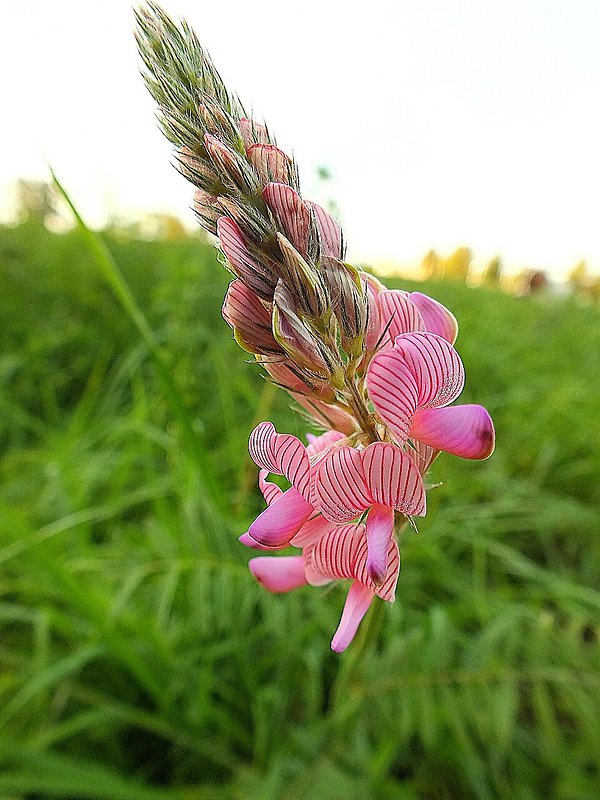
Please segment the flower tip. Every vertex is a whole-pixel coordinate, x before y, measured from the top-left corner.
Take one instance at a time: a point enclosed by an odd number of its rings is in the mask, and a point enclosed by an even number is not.
[[[255,540],[251,536],[248,532],[247,532],[238,537],[238,541],[244,545],[251,548],[256,549],[262,549],[261,545]]]

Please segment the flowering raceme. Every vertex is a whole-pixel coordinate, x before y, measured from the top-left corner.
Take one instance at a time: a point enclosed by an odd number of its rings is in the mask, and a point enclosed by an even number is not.
[[[443,305],[422,293],[391,290],[345,261],[345,241],[339,224],[325,209],[301,196],[296,162],[278,147],[269,129],[246,115],[239,101],[228,92],[212,63],[185,22],[177,26],[154,3],[138,12],[138,44],[146,68],[145,81],[159,108],[162,129],[176,148],[177,168],[195,187],[194,209],[201,226],[217,237],[226,266],[234,276],[223,303],[223,316],[239,345],[262,365],[269,379],[289,393],[322,436],[308,435],[307,446],[290,434],[276,432],[271,422],[263,422],[250,434],[249,453],[259,468],[258,481],[267,505],[239,541],[261,552],[296,547],[301,555],[259,555],[250,561],[250,571],[267,590],[278,593],[337,580],[351,580],[339,626],[331,644],[336,652],[347,648],[374,596],[394,602],[400,559],[396,535],[402,525],[426,514],[425,473],[441,450],[468,459],[486,459],[494,450],[494,428],[488,412],[480,405],[453,405],[464,385],[464,367],[454,345],[459,329],[455,318]],[[282,476],[290,483],[285,491],[267,479],[270,473]]]

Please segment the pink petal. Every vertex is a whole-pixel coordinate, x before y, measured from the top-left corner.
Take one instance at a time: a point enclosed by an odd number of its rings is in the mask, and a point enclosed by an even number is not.
[[[409,295],[410,300],[416,305],[420,312],[424,322],[427,331],[438,335],[450,342],[450,344],[454,344],[458,334],[458,323],[455,317],[447,308],[437,301],[430,297],[419,292],[414,292]]]
[[[464,369],[459,355],[450,343],[436,334],[416,332],[402,335],[395,339],[393,350],[402,357],[415,377],[418,389],[418,408],[440,407],[447,405],[457,398],[464,385]]]
[[[259,487],[267,504],[270,505],[279,497],[283,494],[283,490],[277,485],[267,480],[268,470],[262,468],[259,472],[258,481]]]
[[[253,549],[270,551],[280,548],[275,548],[262,545],[256,542],[247,532],[238,537],[239,542],[244,545]]]
[[[377,295],[380,317],[383,322],[382,328],[387,327],[388,334],[392,341],[399,335],[414,331],[426,331],[425,325],[417,306],[411,302],[406,292],[398,290],[385,290]]]
[[[293,245],[303,256],[306,252],[308,235],[310,223],[310,212],[308,207],[301,199],[297,192],[287,185],[280,183],[268,183],[264,188],[262,194],[267,205]]]
[[[336,442],[346,438],[343,433],[336,430],[330,430],[318,436],[315,436],[311,434],[306,434],[309,441],[306,449],[309,456],[310,457],[320,453],[332,446]]]
[[[367,382],[368,392],[378,414],[391,431],[399,444],[403,444],[408,438],[411,423],[418,404],[418,386],[414,375],[402,355],[395,347],[377,355],[371,360],[367,374]]]
[[[293,162],[287,155],[273,144],[265,144],[259,143],[251,146],[247,151],[247,155],[250,162],[256,170],[262,183],[265,184],[271,182],[287,184],[291,183],[293,179]]]
[[[247,248],[243,234],[236,222],[228,217],[222,216],[217,221],[217,233],[221,247],[235,275],[242,279],[245,284],[256,294],[263,299],[271,300],[277,280],[277,276],[270,272],[251,255]]]
[[[249,149],[253,144],[260,143],[268,144],[271,140],[267,129],[264,125],[257,123],[252,119],[242,118],[239,122],[239,126],[246,149]]]
[[[435,459],[439,454],[439,450],[432,448],[425,444],[417,440],[409,440],[410,447],[407,448],[407,452],[414,462],[421,476],[423,476],[427,471]]]
[[[257,295],[240,280],[236,279],[230,283],[223,303],[222,314],[227,323],[234,329],[235,337],[241,347],[251,353],[272,354],[280,354],[282,351],[273,336],[271,325],[271,313],[263,304]]]
[[[262,512],[249,527],[248,533],[251,538],[259,544],[272,548],[280,548],[286,546],[298,532],[313,513],[313,508],[293,486],[286,491]]]
[[[380,586],[374,583],[367,568],[368,546],[365,526],[361,524],[350,524],[334,526],[319,538],[305,554],[305,572],[308,582],[312,585],[320,585],[330,580],[350,578],[361,582],[382,598],[390,602],[394,602],[394,596],[399,570],[400,558],[397,544],[393,538],[388,541],[387,568],[383,582]]]
[[[405,514],[421,516],[425,515],[426,503],[425,492],[421,476],[412,458],[404,451],[392,444],[378,442],[370,445],[363,451],[362,458],[365,480],[372,498],[375,503],[394,508]]]
[[[356,420],[352,416],[342,409],[335,405],[295,392],[289,392],[294,399],[320,426],[334,428],[346,435],[350,435],[357,430]]]
[[[262,422],[252,432],[249,439],[249,452],[254,462],[259,466],[271,472],[284,475],[305,499],[309,499],[310,462],[306,449],[297,437],[287,434],[278,434],[271,422]]]
[[[250,570],[256,579],[269,591],[276,593],[287,592],[307,584],[304,574],[304,561],[302,556],[274,557],[262,557],[251,559],[248,565]]]
[[[314,499],[318,508],[326,518],[333,522],[338,523],[348,522],[372,504],[366,489],[361,458],[361,452],[350,447],[335,447],[330,450],[320,463],[315,477],[314,488]]]
[[[365,586],[358,582],[354,582],[351,586],[348,592],[340,622],[331,643],[331,649],[335,652],[341,652],[345,650],[352,641],[357,631],[358,627],[370,605],[373,598],[373,592]]]
[[[366,531],[368,554],[366,565],[369,576],[376,585],[382,585],[387,572],[389,547],[392,538],[394,525],[394,511],[392,507],[374,504],[369,511],[367,519]]]
[[[308,520],[290,542],[291,546],[305,548],[315,545],[321,537],[328,533],[335,527],[334,524],[328,521],[323,516],[319,515]]]
[[[484,459],[490,456],[494,450],[495,440],[494,426],[490,416],[486,409],[480,405],[459,405],[450,407],[427,409],[416,412],[410,434],[414,438],[435,449],[442,450],[467,459]]]
[[[311,208],[315,215],[316,222],[321,244],[321,252],[323,256],[330,256],[336,258],[343,258],[343,245],[342,232],[341,228],[335,219],[326,210],[316,203],[308,201],[307,205]]]

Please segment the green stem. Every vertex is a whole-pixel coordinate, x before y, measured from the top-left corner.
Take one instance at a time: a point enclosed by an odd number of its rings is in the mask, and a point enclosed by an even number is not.
[[[359,630],[358,639],[351,648],[342,662],[332,688],[331,716],[337,721],[344,717],[342,712],[347,700],[351,685],[367,650],[376,640],[382,622],[384,601],[375,596],[366,618]]]

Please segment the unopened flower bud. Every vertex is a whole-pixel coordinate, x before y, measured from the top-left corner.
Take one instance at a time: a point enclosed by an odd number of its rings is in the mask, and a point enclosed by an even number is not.
[[[317,203],[306,201],[314,216],[320,244],[320,251],[323,256],[330,256],[337,259],[343,259],[345,249],[341,227],[333,217]]]
[[[321,263],[321,272],[331,300],[331,307],[338,321],[341,343],[347,354],[357,357],[361,354],[364,338],[368,323],[368,303],[365,290],[358,272],[353,266],[334,258],[324,257]]]
[[[311,215],[309,207],[302,200],[296,191],[289,186],[282,183],[267,183],[262,192],[263,198],[273,215],[280,228],[285,234],[287,238],[302,255],[306,255],[310,228],[311,228]]]
[[[217,222],[222,213],[217,203],[217,198],[204,191],[201,189],[197,189],[194,195],[194,200],[193,209],[201,225],[208,231],[213,234],[217,234]]]
[[[226,294],[222,310],[223,317],[234,330],[234,337],[240,346],[245,350],[255,354],[283,356],[283,352],[273,336],[271,324],[271,312],[255,294],[238,279],[231,283]]]
[[[245,118],[241,118],[239,122],[239,128],[247,151],[253,144],[270,144],[274,143],[265,125],[260,124],[251,119]]]
[[[223,182],[232,186],[246,195],[252,195],[258,193],[259,187],[256,176],[246,159],[233,149],[208,132],[204,136],[204,143],[209,157],[215,170]]]
[[[326,312],[328,305],[327,298],[320,274],[306,262],[285,236],[277,233],[277,241],[283,257],[282,267],[284,271],[282,276],[294,299],[296,308],[314,318],[319,318]]]
[[[312,331],[296,312],[294,299],[292,293],[280,279],[275,290],[273,301],[273,314],[272,321],[274,337],[281,347],[296,364],[305,369],[312,375],[327,379],[331,377],[333,371],[331,363],[320,336]]]
[[[273,144],[254,144],[247,151],[248,159],[258,174],[260,182],[264,185],[273,182],[298,187],[298,177],[296,167],[292,159]]]
[[[243,146],[243,142],[240,130],[231,116],[222,106],[205,97],[198,108],[199,116],[207,132],[216,135],[219,139],[227,142],[235,148]]]
[[[217,234],[222,248],[232,272],[258,296],[268,301],[272,299],[278,277],[275,273],[267,268],[260,262],[252,256],[248,249],[246,241],[240,228],[235,221],[227,217],[220,216],[217,223]]]

